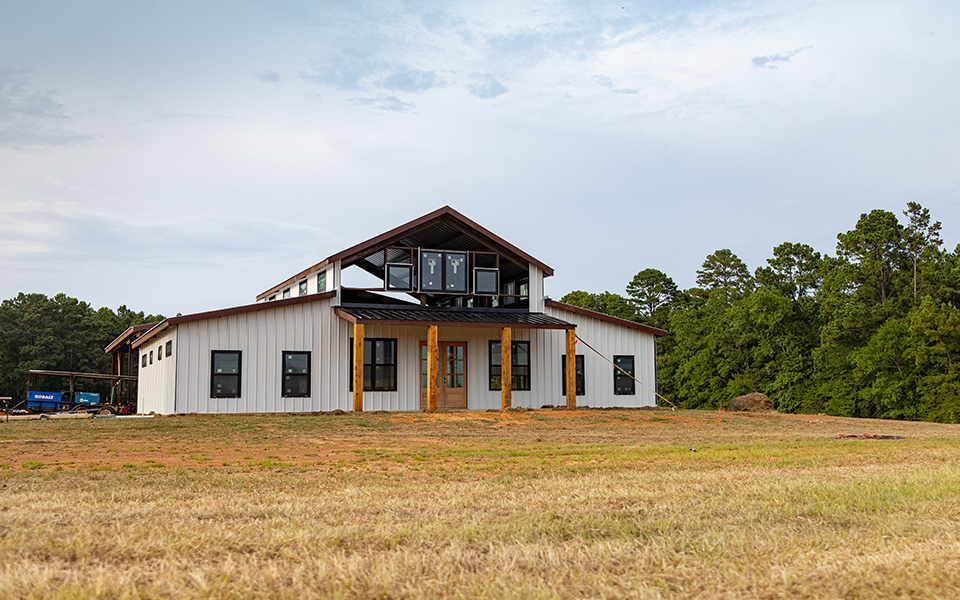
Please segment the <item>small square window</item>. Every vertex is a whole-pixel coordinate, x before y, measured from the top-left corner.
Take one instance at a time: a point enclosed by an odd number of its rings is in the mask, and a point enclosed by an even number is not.
[[[474,268],[474,293],[478,295],[499,295],[499,270],[487,268]]]
[[[387,264],[385,281],[386,285],[385,289],[391,291],[404,291],[406,292],[414,290],[413,279],[413,264]]]
[[[299,283],[299,288],[298,292],[299,296],[303,296],[307,295],[307,280],[303,281]]]
[[[283,299],[290,298],[291,296],[291,288],[286,288],[282,293],[282,297]]]
[[[276,300],[277,297],[275,293],[274,295],[271,295],[268,299],[268,301],[272,301]]]

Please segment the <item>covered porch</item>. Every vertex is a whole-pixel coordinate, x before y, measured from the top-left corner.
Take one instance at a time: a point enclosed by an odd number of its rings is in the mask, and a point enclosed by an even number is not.
[[[364,390],[376,376],[368,363],[365,377],[365,346],[370,328],[402,327],[421,331],[420,352],[421,409],[431,411],[446,408],[468,408],[466,396],[467,359],[468,343],[459,339],[471,338],[476,353],[478,341],[489,340],[489,350],[492,354],[499,346],[499,356],[489,356],[490,386],[499,378],[500,409],[513,408],[515,349],[530,351],[530,341],[516,342],[519,332],[530,334],[532,330],[546,332],[564,332],[565,364],[565,403],[568,408],[576,408],[575,325],[552,316],[523,310],[432,307],[410,305],[346,304],[334,308],[337,316],[352,325],[352,348],[351,357],[353,411],[364,411]],[[527,381],[529,386],[529,371],[535,367],[531,362],[552,360],[552,356],[539,351],[527,358]],[[440,328],[446,331],[460,331],[464,335],[455,335],[440,339]],[[462,406],[457,396],[458,392],[463,394]]]

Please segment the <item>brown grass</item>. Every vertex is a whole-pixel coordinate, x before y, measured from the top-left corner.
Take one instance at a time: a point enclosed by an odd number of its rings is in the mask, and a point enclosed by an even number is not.
[[[960,595],[960,426],[803,416],[751,415],[689,411],[556,411],[473,413],[171,417],[144,420],[32,421],[0,425],[0,598],[352,598],[627,597],[650,598],[942,598]],[[905,440],[834,440],[840,432],[903,435]]]

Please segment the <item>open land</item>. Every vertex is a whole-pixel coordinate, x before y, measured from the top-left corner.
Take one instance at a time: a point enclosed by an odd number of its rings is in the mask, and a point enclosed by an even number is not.
[[[795,598],[960,597],[960,426],[813,416],[650,410],[542,410],[534,411],[288,415],[180,416],[146,418],[0,422],[0,598],[501,598]],[[838,434],[902,435],[896,440],[836,440]]]

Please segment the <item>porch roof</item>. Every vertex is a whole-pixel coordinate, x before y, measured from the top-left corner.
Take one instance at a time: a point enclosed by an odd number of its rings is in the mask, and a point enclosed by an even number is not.
[[[560,330],[575,329],[574,324],[540,313],[529,312],[524,310],[413,306],[409,305],[378,305],[352,304],[335,307],[336,314],[341,318],[352,323],[398,326],[428,326],[494,328],[507,327],[521,329],[556,329]]]

